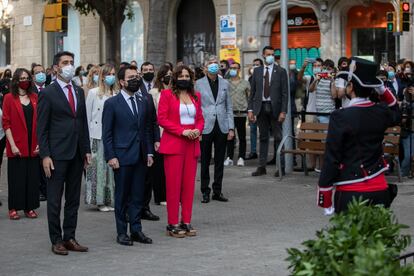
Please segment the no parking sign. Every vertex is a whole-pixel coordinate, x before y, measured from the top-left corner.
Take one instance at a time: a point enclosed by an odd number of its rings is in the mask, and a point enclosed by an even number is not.
[[[222,47],[229,48],[236,48],[237,43],[236,22],[236,17],[235,13],[230,15],[224,15],[220,16],[220,42]]]

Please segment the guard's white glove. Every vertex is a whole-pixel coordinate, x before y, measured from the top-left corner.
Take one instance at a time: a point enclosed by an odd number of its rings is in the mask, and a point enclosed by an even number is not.
[[[383,95],[386,90],[385,86],[383,85],[379,86],[381,87],[376,87],[375,90],[379,95]]]
[[[334,207],[330,206],[332,207],[325,208],[323,209],[324,211],[324,215],[327,216],[333,215],[335,210]]]

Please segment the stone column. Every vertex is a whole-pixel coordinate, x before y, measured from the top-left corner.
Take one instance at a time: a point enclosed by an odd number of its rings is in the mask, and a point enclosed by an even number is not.
[[[150,0],[148,22],[148,28],[147,43],[146,60],[151,61],[157,67],[164,63],[166,61],[167,45],[168,14],[168,9],[169,5],[167,0]]]

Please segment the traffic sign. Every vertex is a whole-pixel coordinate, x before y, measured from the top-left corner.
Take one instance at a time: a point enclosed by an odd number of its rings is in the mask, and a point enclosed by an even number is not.
[[[222,48],[236,48],[237,44],[237,35],[236,20],[236,16],[235,14],[231,14],[229,15],[224,15],[220,16],[220,43]]]

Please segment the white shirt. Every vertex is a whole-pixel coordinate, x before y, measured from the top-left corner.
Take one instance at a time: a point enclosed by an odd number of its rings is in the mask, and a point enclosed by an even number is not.
[[[394,80],[393,79],[392,84],[396,92],[397,95],[398,93],[398,89],[399,89],[397,80],[395,77]]]
[[[42,88],[43,90],[45,88],[45,84],[43,83],[44,84],[40,86],[36,83],[35,82],[36,87],[39,93],[40,92]]]
[[[73,97],[74,97],[75,110],[76,112],[77,106],[77,101],[76,92],[74,88],[72,83],[71,82],[67,83],[63,81],[58,78],[57,77],[56,81],[60,86],[64,93],[69,103],[69,91],[67,86],[70,85],[71,85],[71,89]]]
[[[190,125],[195,123],[196,109],[193,103],[188,105],[180,103],[180,121],[182,125]]]
[[[270,72],[269,73],[269,85],[270,87],[271,80],[274,64],[268,65],[265,64],[264,66],[263,77],[263,96],[262,100],[265,101],[271,101],[270,95],[268,98],[265,98],[264,94],[265,80],[266,71]]]
[[[147,90],[148,93],[153,87],[154,89],[154,83],[152,82],[146,82],[143,78],[143,82],[145,86],[145,87]],[[150,89],[148,89],[149,84],[151,84],[151,85]]]
[[[341,78],[336,78],[335,80],[335,84],[336,88],[342,89],[346,89],[347,83],[347,81],[345,79]],[[350,101],[346,96],[343,96],[341,100],[343,108],[348,106],[350,105]]]
[[[136,103],[137,113],[138,111],[139,113],[138,108],[137,97],[136,99],[135,94],[132,96],[131,96],[126,92],[123,90],[121,90],[121,93],[129,107],[133,115],[134,113],[131,100],[131,99],[129,98],[134,97],[135,105]]]

